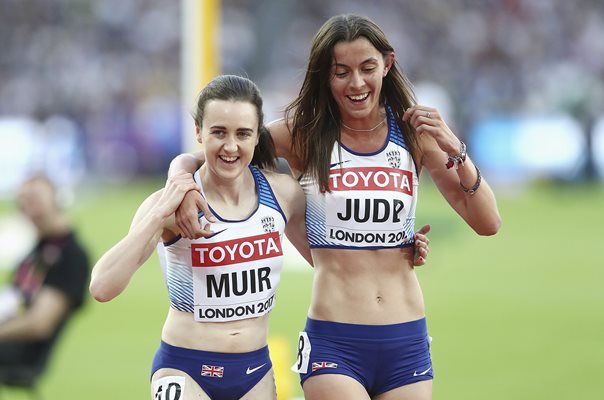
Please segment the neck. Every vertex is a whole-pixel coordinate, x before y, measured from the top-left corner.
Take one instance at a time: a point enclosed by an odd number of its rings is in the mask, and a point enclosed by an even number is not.
[[[246,202],[250,196],[251,191],[255,193],[255,186],[251,172],[247,169],[240,175],[233,179],[223,179],[218,177],[207,168],[206,169],[204,164],[200,172],[201,183],[204,190],[204,194],[207,200],[213,202],[213,207],[219,207],[219,204],[230,206],[238,206]]]
[[[71,228],[66,218],[67,217],[57,215],[49,219],[42,222],[41,224],[37,225],[37,229],[38,233],[41,237],[47,237],[58,236],[70,232]]]
[[[377,130],[386,123],[387,119],[384,110],[379,110],[377,117],[372,117],[368,118],[372,123],[367,123],[363,120],[358,120],[358,122],[351,123],[350,125],[346,124],[343,120],[341,121],[342,127],[346,130],[353,132],[373,132]]]

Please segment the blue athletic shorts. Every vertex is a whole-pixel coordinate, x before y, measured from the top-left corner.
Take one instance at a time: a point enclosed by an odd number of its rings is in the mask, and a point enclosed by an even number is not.
[[[389,325],[361,325],[321,321],[308,318],[304,332],[300,332],[297,363],[291,368],[300,374],[301,384],[310,377],[321,374],[340,374],[352,377],[364,386],[370,396],[374,396],[402,386],[420,381],[434,379],[430,351],[430,339],[427,333],[426,318],[399,324]]]
[[[194,350],[173,346],[162,341],[155,355],[152,366],[151,376],[158,370],[162,368],[170,368],[179,370],[191,376],[212,400],[224,400],[239,399],[253,388],[266,374],[272,367],[267,346],[255,351],[246,353],[222,353]]]

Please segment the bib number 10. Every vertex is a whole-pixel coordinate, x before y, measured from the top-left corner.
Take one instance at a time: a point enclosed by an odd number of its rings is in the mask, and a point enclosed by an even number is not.
[[[163,377],[153,382],[153,386],[154,400],[182,400],[184,397],[184,390],[185,378],[180,376],[166,376],[168,377]]]

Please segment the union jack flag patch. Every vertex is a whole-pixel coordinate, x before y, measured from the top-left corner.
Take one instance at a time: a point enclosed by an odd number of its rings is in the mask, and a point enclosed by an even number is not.
[[[222,378],[224,372],[224,368],[225,367],[221,366],[202,365],[201,376],[213,377]]]
[[[338,364],[333,362],[328,362],[322,361],[324,362],[313,362],[312,365],[312,370],[313,372],[320,369],[327,368],[337,368]]]

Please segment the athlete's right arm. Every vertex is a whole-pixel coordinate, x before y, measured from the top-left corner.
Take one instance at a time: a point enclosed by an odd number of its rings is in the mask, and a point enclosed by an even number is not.
[[[215,218],[211,212],[206,200],[201,194],[199,190],[187,193],[175,213],[175,221],[181,235],[186,238],[191,239],[196,239],[211,234],[210,230],[204,230],[199,221],[198,212],[201,211],[208,221],[215,222]],[[191,181],[194,181],[192,177],[195,172],[202,166],[205,161],[205,154],[201,151],[190,153],[184,153],[177,156],[171,161],[168,172],[168,178],[172,177],[178,171],[185,171],[191,174]]]
[[[173,224],[173,213],[187,192],[199,188],[188,179],[185,172],[181,171],[168,180],[165,188],[154,193],[147,197],[139,207],[132,221],[128,234],[101,256],[93,268],[91,276],[90,291],[93,297],[100,302],[105,302],[111,300],[120,294],[127,286],[131,278],[138,268],[147,261],[163,234],[176,236],[176,233],[171,232],[165,228]]]
[[[205,154],[201,151],[196,151],[198,152],[180,154],[174,158],[171,162],[169,166],[168,175],[170,177],[183,170],[192,174],[196,172],[203,164],[205,161]]]

